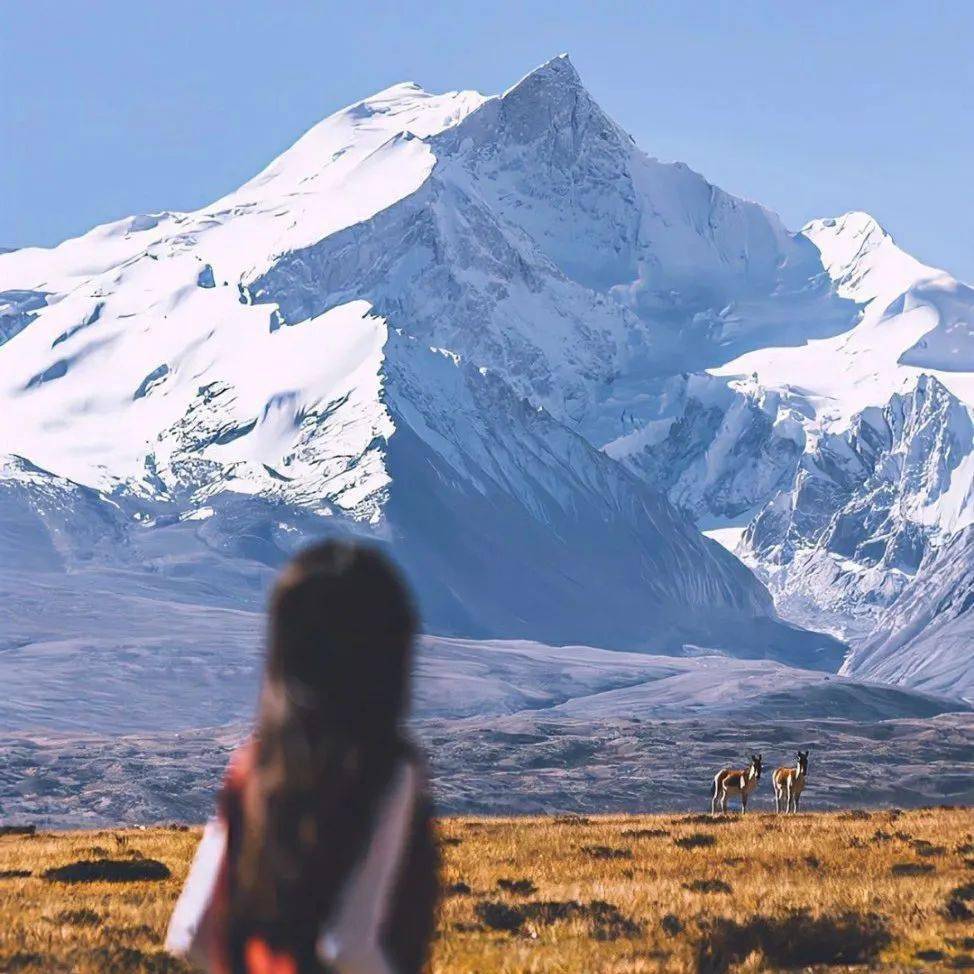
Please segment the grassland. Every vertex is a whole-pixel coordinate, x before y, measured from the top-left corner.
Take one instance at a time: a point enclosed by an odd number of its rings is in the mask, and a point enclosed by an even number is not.
[[[741,817],[678,816],[518,819],[448,819],[441,822],[444,897],[431,968],[435,974],[541,972],[757,971],[791,968],[822,970],[838,967],[891,971],[974,967],[974,810],[932,809],[917,811]],[[111,974],[115,972],[183,972],[188,969],[161,953],[163,931],[198,837],[197,830],[168,829],[0,836],[0,972]],[[110,883],[82,873],[45,873],[84,860],[130,861],[135,877],[146,871],[157,878]]]

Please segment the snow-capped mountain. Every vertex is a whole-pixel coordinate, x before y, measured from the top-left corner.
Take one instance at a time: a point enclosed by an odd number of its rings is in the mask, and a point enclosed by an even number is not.
[[[772,212],[722,192],[690,169],[648,158],[592,100],[566,56],[543,65],[501,96],[426,93],[412,84],[397,85],[325,119],[248,184],[199,212],[148,214],[109,224],[50,250],[24,249],[0,255],[0,453],[11,456],[0,479],[16,495],[17,525],[0,529],[20,539],[35,495],[104,504],[127,547],[166,572],[172,559],[154,539],[180,522],[206,547],[241,546],[241,522],[270,563],[310,534],[337,529],[367,532],[390,541],[418,587],[432,631],[687,652],[699,646],[835,669],[842,646],[781,623],[755,576],[696,529],[746,526],[740,554],[770,585],[780,607],[802,623],[858,639],[872,631],[879,609],[906,595],[944,542],[971,521],[971,405],[974,401],[974,295],[962,285],[906,256],[871,219],[859,213],[789,232]],[[61,531],[49,528],[50,544],[70,547]]]
[[[631,143],[591,103],[566,59],[546,65],[498,100],[463,92],[433,97],[411,85],[399,85],[323,121],[252,182],[199,213],[143,216],[102,227],[50,251],[22,250],[0,257],[0,283],[6,304],[0,444],[5,455],[6,532],[42,550],[53,548],[68,566],[126,559],[161,574],[184,573],[201,557],[180,533],[175,553],[160,541],[176,518],[190,524],[202,546],[237,547],[273,563],[308,536],[334,531],[363,531],[390,542],[418,588],[429,629],[473,635],[524,636],[676,651],[699,645],[833,669],[842,658],[841,644],[779,622],[767,593],[745,566],[699,534],[658,492],[603,453],[586,433],[606,424],[609,411],[598,395],[632,353],[630,330],[650,330],[629,308],[568,277],[495,198],[476,190],[498,177],[479,165],[509,167],[530,148],[541,154],[552,131],[549,112],[568,113],[554,127],[583,125],[613,166],[637,157]],[[104,545],[96,528],[69,529],[89,505],[122,536]],[[589,121],[570,109],[584,104]]]
[[[743,541],[744,556],[762,566],[775,590],[788,600],[794,616],[821,615],[820,606],[828,605],[841,622],[844,632],[868,635],[878,618],[919,572],[928,553],[974,520],[974,425],[971,412],[934,377],[922,374],[907,393],[894,393],[885,407],[868,407],[855,415],[849,427],[837,432],[821,431],[802,456],[792,483],[776,495],[748,526]]]
[[[853,302],[855,313],[839,334],[754,350],[703,373],[674,376],[661,388],[655,416],[641,428],[606,447],[613,456],[667,490],[671,499],[737,552],[768,583],[781,613],[797,622],[830,630],[855,644],[882,641],[889,656],[904,655],[881,670],[858,668],[873,651],[854,652],[844,669],[967,694],[974,661],[969,647],[959,638],[939,654],[937,681],[921,675],[916,658],[930,648],[926,641],[906,650],[919,633],[911,621],[920,600],[940,586],[969,584],[974,561],[955,551],[946,580],[937,574],[938,552],[974,521],[974,290],[908,256],[867,214],[851,213],[837,220],[813,221],[801,233],[818,248],[835,297]]]

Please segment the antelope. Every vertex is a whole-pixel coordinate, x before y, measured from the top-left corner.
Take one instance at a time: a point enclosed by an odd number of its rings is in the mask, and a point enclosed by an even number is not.
[[[797,751],[797,764],[792,767],[780,767],[775,770],[772,778],[775,794],[776,812],[780,814],[783,810],[781,805],[784,801],[784,811],[797,813],[799,806],[800,796],[806,782],[809,751]]]
[[[732,794],[739,794],[742,802],[742,814],[746,813],[749,794],[757,787],[762,771],[762,755],[751,755],[750,763],[747,770],[724,769],[716,774],[713,781],[711,809],[712,813],[716,814],[719,805],[722,812],[727,813],[728,798]]]

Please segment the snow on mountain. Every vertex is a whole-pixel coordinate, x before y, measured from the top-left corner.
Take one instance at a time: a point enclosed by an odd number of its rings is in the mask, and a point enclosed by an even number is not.
[[[792,617],[821,618],[821,606],[828,606],[839,621],[838,629],[848,635],[867,636],[887,608],[922,570],[930,550],[974,521],[974,414],[933,377],[921,376],[908,394],[895,393],[885,408],[870,407],[855,416],[851,427],[841,432],[821,433],[802,456],[791,486],[777,494],[747,527],[741,549],[746,558],[761,565],[781,603],[788,603]]]
[[[596,228],[631,198],[635,162],[658,175],[660,200],[679,190],[691,204],[713,196],[699,176],[644,160],[587,96],[568,60],[556,58],[497,99],[466,93],[432,96],[411,85],[396,86],[325,119],[253,181],[200,212],[154,214],[112,224],[47,252],[31,248],[0,257],[0,287],[37,296],[15,313],[32,317],[0,349],[0,447],[20,463],[98,496],[129,518],[120,552],[144,552],[174,517],[195,526],[203,549],[233,546],[243,518],[270,565],[310,534],[360,531],[390,543],[412,578],[431,630],[485,636],[524,636],[677,652],[696,645],[835,668],[842,646],[777,621],[767,592],[740,563],[706,540],[653,489],[599,450],[590,432],[618,423],[618,406],[605,400],[622,368],[650,362],[638,341],[652,329],[633,309],[572,278],[561,268],[573,222]],[[723,269],[736,236],[751,231],[760,242],[759,287],[779,287],[770,246],[791,239],[765,211],[721,197],[698,258]],[[565,186],[578,183],[577,208],[541,245],[539,224],[516,225],[503,180],[534,194],[534,220],[556,220]],[[634,276],[649,244],[625,231]],[[551,177],[545,194],[522,175],[541,165]],[[721,269],[721,301],[739,284]],[[691,213],[679,233],[685,242],[698,230]]]
[[[666,382],[656,400],[657,412],[646,425],[606,448],[630,468],[666,488],[674,503],[691,513],[710,536],[725,539],[768,583],[781,613],[802,624],[827,629],[853,642],[868,640],[886,612],[913,583],[927,593],[923,579],[939,548],[974,520],[974,291],[905,254],[868,214],[852,213],[836,220],[813,221],[802,232],[818,249],[837,298],[854,302],[856,312],[845,331],[797,344],[777,343],[751,351],[703,373],[677,376]],[[957,691],[973,666],[968,654],[954,649],[954,664],[943,671],[958,673]],[[912,684],[915,669],[906,665],[887,669]],[[846,669],[856,673],[860,655],[855,652]]]
[[[859,304],[865,304],[875,299],[890,300],[919,280],[942,273],[924,265],[900,249],[889,234],[867,212],[853,211],[838,218],[812,220],[801,231],[818,249],[823,266],[835,285],[837,293]]]
[[[127,544],[142,552],[153,532],[176,517],[211,547],[234,546],[242,518],[271,565],[307,532],[361,530],[390,542],[420,590],[431,626],[445,632],[684,651],[700,645],[824,666],[838,665],[839,646],[780,625],[761,586],[730,556],[697,536],[687,517],[724,538],[743,534],[742,555],[771,586],[779,607],[801,622],[860,639],[925,570],[938,546],[970,522],[974,346],[971,290],[910,257],[865,213],[814,222],[796,235],[763,207],[728,195],[682,164],[651,159],[597,106],[565,56],[551,60],[496,98],[463,91],[433,96],[411,84],[397,85],[321,121],[255,179],[200,212],[148,214],[109,224],[51,250],[28,248],[0,255],[0,451],[125,511]]]
[[[879,226],[865,214],[849,214],[841,219],[814,222],[803,231],[819,248],[838,295],[854,300],[860,311],[852,327],[835,336],[789,348],[760,349],[723,365],[717,372],[725,376],[757,376],[760,383],[771,389],[797,387],[804,400],[814,409],[817,421],[827,429],[848,427],[854,415],[868,407],[885,405],[894,394],[910,390],[922,374],[933,375],[962,402],[974,402],[974,291],[943,272],[928,268],[902,252]]]
[[[363,297],[391,321],[409,321],[408,331],[435,347],[448,348],[504,376],[513,388],[601,446],[631,432],[655,413],[654,382],[685,368],[699,369],[766,342],[770,333],[799,341],[809,334],[830,334],[847,325],[851,304],[835,297],[811,242],[787,232],[771,212],[722,193],[686,167],[647,158],[590,98],[567,58],[551,61],[428,142],[438,161],[421,189],[371,220],[281,257],[270,270],[246,284],[253,301],[274,303],[284,322],[300,322],[338,303]]]
[[[869,639],[855,649],[843,668],[843,672],[853,672],[865,678],[905,684],[931,692],[947,692],[974,702],[974,571],[974,529],[968,528],[954,536],[940,548],[929,551],[920,570],[882,618]]]
[[[938,562],[935,551],[974,521],[974,292],[941,272],[925,267],[900,251],[885,232],[863,214],[849,214],[843,220],[812,223],[804,232],[818,245],[839,293],[863,305],[859,320],[847,334],[799,348],[755,351],[719,370],[725,376],[747,372],[747,383],[790,395],[799,407],[791,415],[802,418],[806,445],[790,482],[766,504],[745,532],[739,552],[768,580],[780,608],[792,619],[817,622],[848,639],[873,641],[872,631],[891,611],[899,616],[907,609],[897,601],[908,589],[930,592],[938,581],[924,578]],[[954,649],[955,692],[965,685],[972,664],[968,654]],[[921,682],[912,666],[891,667],[905,683]],[[857,673],[859,656],[855,653],[846,668]],[[904,603],[917,612],[916,596]]]
[[[513,396],[502,380],[396,332],[385,338],[381,401],[368,401],[392,432],[383,437],[351,409],[357,402],[343,387],[336,408],[307,409],[307,428],[297,442],[309,445],[307,465],[294,459],[274,471],[265,452],[259,461],[240,452],[240,417],[211,409],[179,431],[178,448],[151,465],[160,488],[154,497],[123,493],[109,497],[20,461],[10,467],[31,472],[31,489],[9,478],[0,483],[13,499],[0,507],[0,526],[35,552],[71,543],[69,567],[93,573],[137,571],[137,587],[158,586],[160,598],[171,598],[168,577],[202,586],[209,599],[233,586],[222,565],[212,565],[212,551],[254,560],[271,568],[281,563],[305,538],[338,532],[365,533],[391,545],[419,593],[427,625],[435,631],[507,636],[536,632],[563,643],[575,632],[609,646],[680,651],[686,645],[721,647],[738,655],[774,657],[829,669],[841,662],[841,644],[777,622],[767,592],[738,561],[700,536],[667,502],[543,411]],[[335,458],[320,444],[352,443],[358,451]],[[37,568],[61,569],[65,564],[42,561]],[[103,539],[102,521],[111,523],[112,536]]]

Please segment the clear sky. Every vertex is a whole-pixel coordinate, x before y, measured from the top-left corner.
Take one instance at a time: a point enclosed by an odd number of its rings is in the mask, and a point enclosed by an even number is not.
[[[463,87],[498,93],[539,63],[566,50],[595,98],[652,156],[685,161],[721,187],[769,205],[794,229],[810,218],[865,208],[918,257],[974,282],[974,4],[966,2],[689,2],[558,0],[554,2],[299,2],[295,0],[3,0],[0,32],[0,247],[50,243],[129,213],[201,207],[252,176],[322,116],[397,81],[412,80],[435,92]]]

